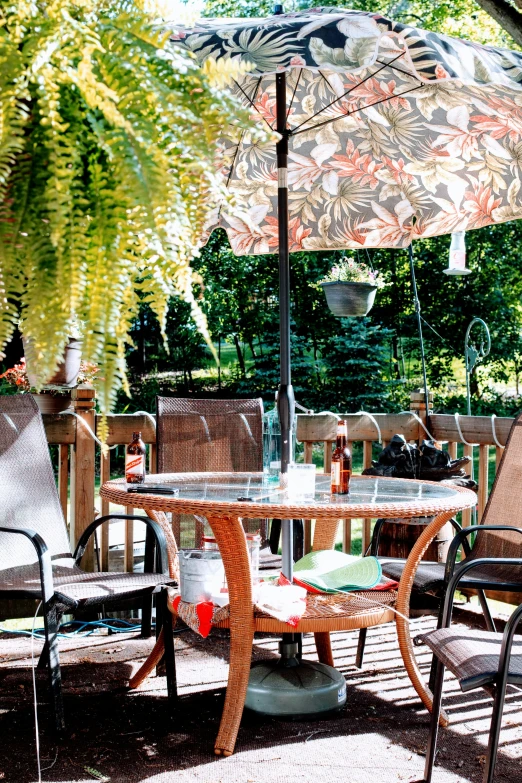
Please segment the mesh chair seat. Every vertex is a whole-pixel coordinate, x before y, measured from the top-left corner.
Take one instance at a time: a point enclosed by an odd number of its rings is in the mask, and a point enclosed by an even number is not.
[[[421,592],[437,591],[442,585],[444,581],[445,564],[427,561],[421,561],[414,578],[413,588]],[[378,559],[381,564],[383,574],[387,577],[395,580],[400,581],[407,559],[380,557]]]
[[[464,629],[454,626],[450,626],[422,635],[421,638],[458,680],[463,692],[492,684],[497,674],[503,634],[485,631]],[[522,685],[522,640],[518,641],[515,636],[511,656],[508,677],[508,683]]]
[[[487,565],[470,570],[468,577],[464,577],[460,583],[460,587],[473,587],[487,589],[491,586],[510,584],[515,592],[518,588],[522,593],[522,566],[518,565],[509,566],[491,565]],[[418,592],[436,592],[442,588],[444,582],[445,564],[422,560],[415,575],[413,586]],[[405,559],[391,559],[384,557],[379,557],[383,573],[388,577],[400,581],[406,561]],[[458,572],[458,564],[454,572]]]
[[[85,572],[75,564],[73,559],[69,558],[66,564],[53,566],[53,582],[57,601],[67,607],[82,607],[97,604],[103,604],[120,600],[133,598],[153,592],[156,588],[169,582],[165,575],[148,573],[89,572]],[[22,592],[28,596],[41,598],[40,572],[38,563],[0,571],[0,592]]]

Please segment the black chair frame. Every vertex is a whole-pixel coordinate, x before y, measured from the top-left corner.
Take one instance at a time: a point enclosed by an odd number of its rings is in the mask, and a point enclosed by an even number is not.
[[[473,580],[465,577],[468,572],[475,568],[487,565],[505,565],[522,566],[522,559],[506,558],[479,558],[457,564],[456,558],[459,547],[470,535],[488,529],[492,531],[501,530],[514,531],[522,535],[522,529],[509,526],[479,525],[462,529],[452,541],[447,558],[445,580],[447,585],[439,624],[439,628],[448,628],[451,624],[455,593],[458,587],[472,587],[477,584]],[[497,673],[490,684],[494,689],[494,700],[483,781],[487,783],[493,783],[494,772],[498,751],[498,745],[509,670],[511,652],[516,631],[522,619],[522,603],[512,615],[507,623],[504,631]],[[445,667],[438,657],[434,655],[432,670],[434,674],[433,703],[423,783],[431,783],[436,751],[436,747],[441,706]],[[522,584],[514,582],[492,582],[490,586],[481,581],[481,587],[485,589],[494,589],[498,591],[522,592]]]
[[[56,730],[60,736],[65,732],[65,726],[58,644],[59,623],[64,610],[73,614],[79,607],[80,603],[56,591],[53,583],[52,562],[46,543],[40,534],[30,528],[14,528],[0,527],[0,533],[25,536],[30,541],[36,551],[40,573],[40,591],[22,590],[3,590],[0,595],[0,599],[29,598],[40,599],[43,612],[45,640],[39,666],[47,663],[52,706],[54,710]],[[149,545],[152,540],[156,550],[156,566],[159,573],[168,575],[167,543],[162,528],[153,520],[145,516],[132,516],[124,514],[113,514],[98,518],[91,523],[81,535],[73,555],[76,566],[80,563],[90,539],[101,525],[114,519],[142,521],[146,524],[149,536],[148,559],[154,560],[153,548]],[[163,622],[163,617],[159,615],[157,625],[157,634]],[[103,600],[89,605],[103,605]],[[123,593],[120,600],[126,600]],[[160,588],[162,592],[166,593],[165,588]]]

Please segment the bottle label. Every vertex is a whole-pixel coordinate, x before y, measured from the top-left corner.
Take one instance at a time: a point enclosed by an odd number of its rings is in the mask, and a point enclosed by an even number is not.
[[[341,462],[332,462],[331,469],[331,482],[332,486],[339,486],[341,477]]]
[[[126,475],[137,476],[144,476],[145,472],[145,455],[127,455],[126,460],[125,471]]]

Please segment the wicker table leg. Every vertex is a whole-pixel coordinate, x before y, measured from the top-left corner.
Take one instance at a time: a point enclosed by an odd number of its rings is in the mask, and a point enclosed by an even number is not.
[[[447,521],[452,518],[455,512],[445,512],[438,515],[424,530],[414,546],[407,560],[399,586],[396,607],[398,612],[406,617],[409,617],[409,607],[414,578],[420,562],[429,545]],[[404,664],[409,677],[424,706],[431,712],[433,699],[432,693],[425,684],[423,678],[416,661],[408,622],[397,613],[396,622],[399,645]],[[447,726],[449,722],[447,715],[442,709],[439,722],[441,726]]]
[[[251,661],[254,632],[254,621],[252,591],[252,579],[244,529],[239,518],[207,518],[216,538],[224,564],[230,599],[230,662],[226,696],[219,731],[214,747],[216,755],[229,756],[233,753],[243,711],[248,683]]]

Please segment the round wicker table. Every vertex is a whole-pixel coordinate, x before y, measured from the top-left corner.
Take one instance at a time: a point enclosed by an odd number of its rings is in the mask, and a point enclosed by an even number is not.
[[[229,589],[231,649],[227,693],[219,732],[215,745],[216,753],[229,755],[233,750],[244,705],[254,630],[282,632],[281,623],[261,618],[254,619],[249,558],[241,518],[301,518],[315,520],[314,549],[328,549],[334,546],[339,521],[343,519],[435,517],[417,540],[407,561],[397,593],[394,612],[389,600],[382,599],[382,605],[371,607],[362,603],[359,611],[349,610],[349,623],[341,624],[333,611],[332,617],[323,615],[319,624],[304,616],[296,632],[314,631],[320,660],[332,664],[329,631],[368,627],[395,619],[400,649],[407,673],[424,705],[431,711],[432,695],[424,682],[416,662],[408,623],[410,597],[416,570],[425,551],[444,524],[461,509],[473,507],[477,503],[476,495],[468,489],[431,482],[375,477],[352,476],[349,496],[330,495],[330,476],[317,475],[314,495],[306,497],[291,497],[288,492],[270,484],[258,473],[174,473],[148,476],[145,483],[172,486],[178,494],[166,495],[143,493],[129,494],[124,478],[106,482],[99,493],[112,503],[141,509],[161,525],[167,538],[170,576],[178,579],[177,545],[166,513],[191,514],[206,518],[214,533],[222,555]],[[136,687],[152,670],[161,656],[163,642],[159,637],[153,652],[130,682],[131,687]],[[441,713],[441,722],[446,725],[448,717]],[[337,607],[338,616],[343,614],[343,607]],[[357,594],[348,594],[349,601]]]

